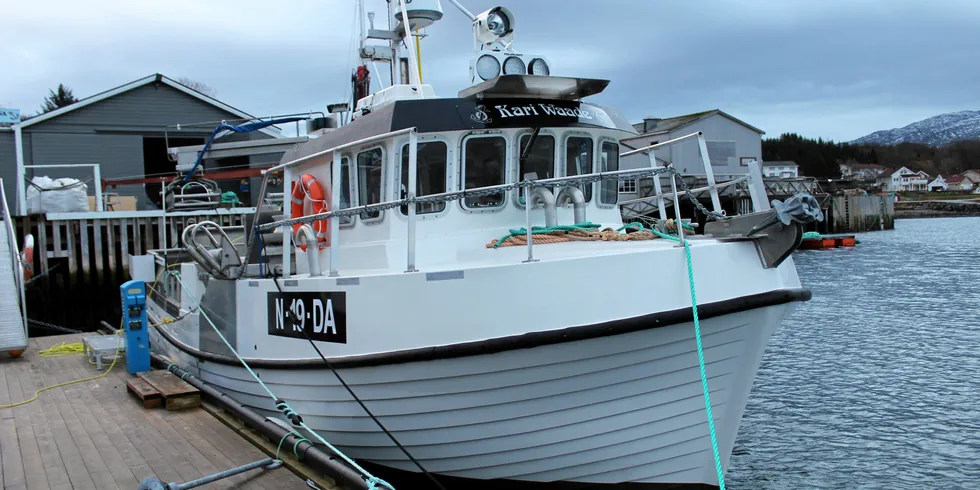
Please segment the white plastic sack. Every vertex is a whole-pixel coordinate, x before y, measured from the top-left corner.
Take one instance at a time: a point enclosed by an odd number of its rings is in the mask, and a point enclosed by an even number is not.
[[[33,185],[29,185],[26,192],[27,208],[28,214],[58,213],[65,212],[86,212],[90,210],[87,192],[87,185],[77,179],[67,178],[51,179],[45,175],[32,178]]]

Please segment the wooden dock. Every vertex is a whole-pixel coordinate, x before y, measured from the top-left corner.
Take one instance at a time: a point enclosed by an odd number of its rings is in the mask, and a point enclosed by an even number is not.
[[[154,476],[165,482],[184,482],[258,460],[269,456],[201,407],[169,412],[165,408],[144,409],[140,401],[126,391],[130,378],[122,358],[104,378],[45,391],[34,402],[17,407],[0,409],[0,487],[8,490],[63,489],[106,489],[135,490],[142,478]],[[99,374],[83,355],[42,359],[37,352],[62,342],[80,342],[81,334],[32,338],[30,349],[19,359],[0,354],[0,405],[28,399],[39,388]],[[285,467],[275,470],[255,470],[199,488],[284,489],[308,489],[304,479]],[[275,451],[275,443],[264,446],[266,451]]]

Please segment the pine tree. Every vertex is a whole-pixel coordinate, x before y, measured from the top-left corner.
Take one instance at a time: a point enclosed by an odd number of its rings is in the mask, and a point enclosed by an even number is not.
[[[56,90],[49,90],[49,95],[46,97],[42,106],[42,113],[46,113],[77,102],[79,101],[73,94],[70,88],[67,87],[60,83]]]

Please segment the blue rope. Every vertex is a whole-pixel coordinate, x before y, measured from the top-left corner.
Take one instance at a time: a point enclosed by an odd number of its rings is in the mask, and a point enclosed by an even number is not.
[[[370,490],[380,488],[379,484],[390,490],[394,490],[394,486],[374,476],[322,437],[303,422],[301,417],[283,400],[277,397],[256,374],[234,348],[209,317],[203,307],[199,307],[198,310],[229,349],[273,400],[279,410],[296,425],[302,427],[361,474]],[[177,277],[177,279],[184,291],[189,291]],[[192,299],[200,305],[200,301],[192,296]]]
[[[716,433],[713,417],[703,351],[698,312],[692,259],[688,240],[681,241],[680,238],[662,233],[655,229],[649,229],[655,234],[663,238],[682,243],[685,250],[687,268],[692,306],[693,320],[698,355],[700,374],[713,454],[719,486],[719,490],[725,490],[724,474],[718,448]]]
[[[218,134],[224,131],[243,133],[259,130],[272,125],[293,122],[308,119],[305,117],[288,117],[286,118],[274,119],[266,121],[258,121],[239,125],[221,124],[216,128],[208,138],[203,148],[199,154],[192,168],[187,174],[183,180],[184,183],[188,182],[202,161],[206,153],[209,149],[214,139],[218,138]]]

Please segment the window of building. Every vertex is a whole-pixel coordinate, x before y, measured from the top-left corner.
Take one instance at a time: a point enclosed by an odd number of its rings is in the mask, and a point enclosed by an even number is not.
[[[593,172],[593,139],[586,137],[567,137],[566,142],[565,165],[565,176],[572,176],[588,174]],[[589,184],[580,186],[584,193],[586,202],[590,202],[592,195],[592,185]]]
[[[438,141],[431,141],[417,144],[417,169],[416,196],[422,196],[446,192],[446,180],[448,161],[448,148],[445,142]],[[409,180],[409,145],[405,144],[402,148],[400,191],[399,198],[406,199]],[[417,203],[416,208],[416,213],[420,214],[442,212],[446,207],[446,201],[436,203]],[[401,213],[407,215],[408,211],[407,206],[401,206]]]
[[[735,141],[706,141],[705,146],[708,153],[710,164],[713,166],[726,166],[730,164],[734,164],[734,160],[736,156],[736,145]]]
[[[543,135],[539,133],[535,139],[531,148],[522,162],[520,162],[517,180],[523,180],[526,173],[533,172],[537,174],[537,179],[546,179],[554,177],[555,161],[555,138],[550,135]],[[523,154],[528,145],[531,140],[531,133],[521,136],[520,141],[518,158]],[[521,187],[519,196],[523,198],[525,189]]]
[[[627,179],[619,182],[619,193],[637,193],[637,179]]]
[[[607,141],[602,143],[601,150],[599,172],[619,171],[619,144]],[[615,205],[618,201],[618,188],[617,181],[613,179],[600,181],[599,203],[604,204],[610,204]]]
[[[463,189],[470,189],[505,184],[506,166],[506,141],[503,137],[493,136],[489,137],[471,137],[464,142],[463,171]],[[504,192],[499,192],[487,196],[469,197],[464,198],[463,206],[472,209],[481,209],[499,207],[504,204]]]
[[[368,205],[381,203],[383,196],[383,152],[381,148],[375,148],[357,154],[358,180],[358,196],[360,205]],[[378,210],[360,212],[361,219],[365,221],[381,219],[383,212]]]

